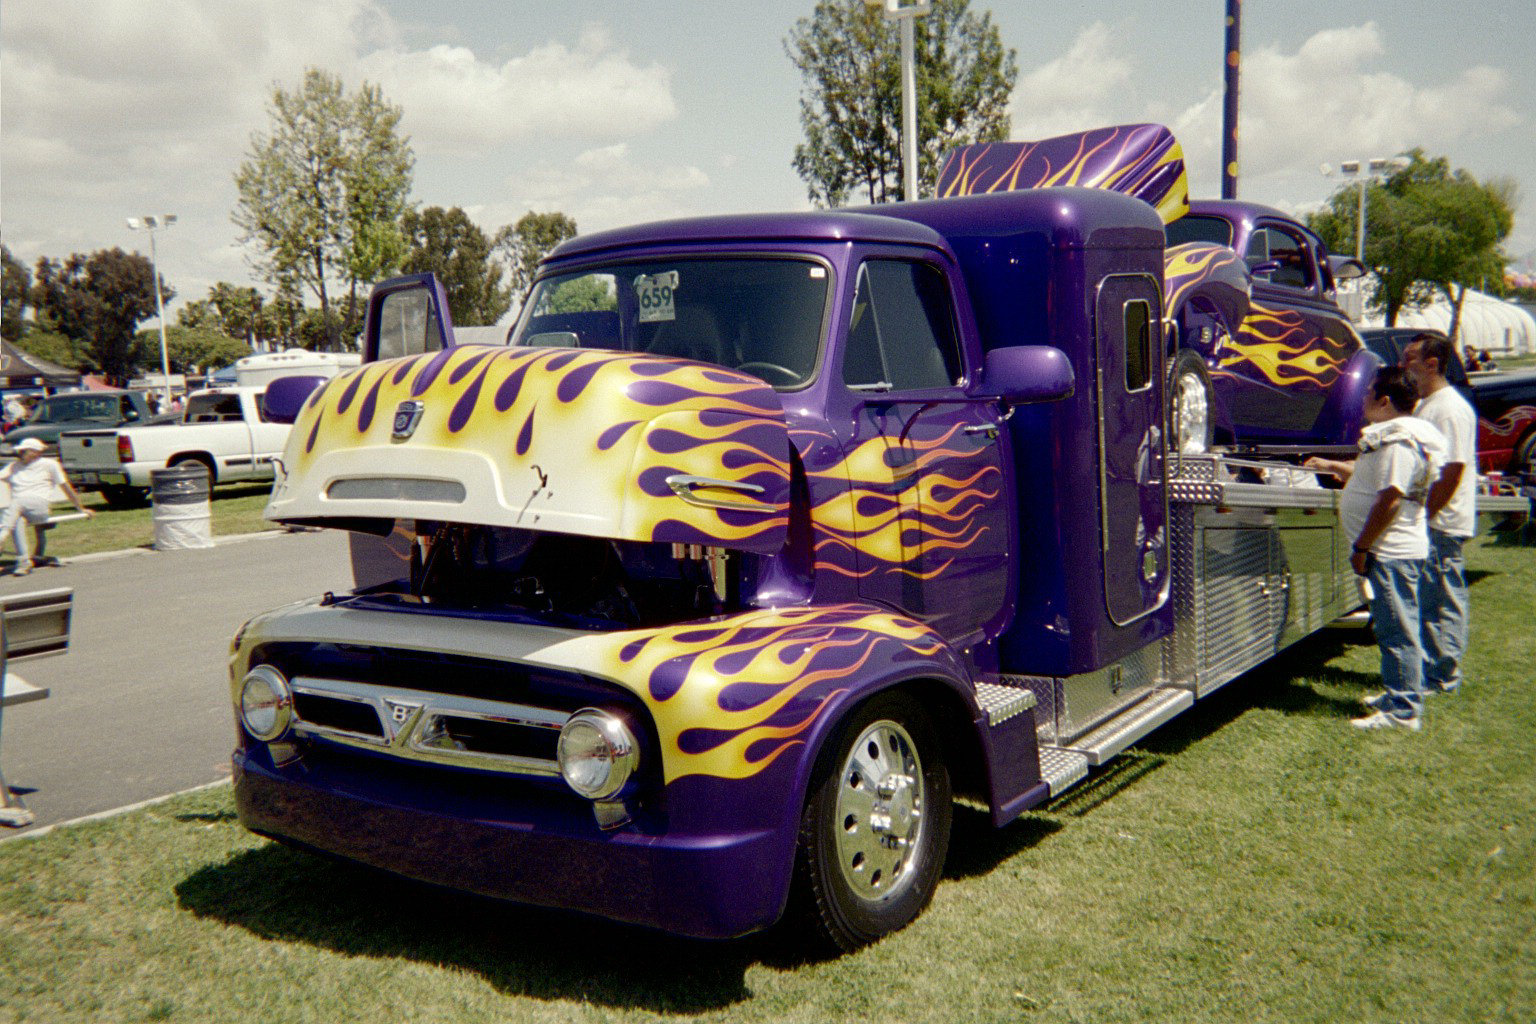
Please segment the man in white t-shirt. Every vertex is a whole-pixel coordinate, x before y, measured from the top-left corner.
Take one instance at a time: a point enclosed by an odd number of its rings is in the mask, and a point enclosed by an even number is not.
[[[1427,332],[1416,335],[1402,354],[1401,365],[1417,378],[1421,397],[1414,414],[1436,426],[1448,441],[1448,453],[1438,478],[1431,488],[1427,504],[1429,551],[1419,593],[1422,622],[1421,642],[1424,652],[1424,685],[1426,693],[1454,693],[1462,682],[1461,661],[1468,643],[1469,608],[1462,545],[1475,534],[1476,516],[1475,498],[1477,469],[1477,414],[1469,402],[1450,383],[1443,372],[1454,354],[1450,342],[1442,335]]]
[[[1416,731],[1421,727],[1423,693],[1418,590],[1423,563],[1428,554],[1425,502],[1447,446],[1438,429],[1410,414],[1418,398],[1417,381],[1400,367],[1382,367],[1363,401],[1366,425],[1358,444],[1361,454],[1351,463],[1316,458],[1306,461],[1307,468],[1330,472],[1347,482],[1339,499],[1339,515],[1345,534],[1353,539],[1350,567],[1371,582],[1370,615],[1381,654],[1381,676],[1385,691],[1374,703],[1374,713],[1351,721],[1361,729],[1401,727]]]
[[[94,511],[86,509],[57,460],[41,457],[45,447],[37,438],[27,438],[16,444],[17,460],[0,470],[0,479],[9,484],[11,493],[10,503],[0,521],[0,549],[7,535],[13,536],[18,555],[13,575],[26,576],[33,568],[32,547],[29,542],[27,527],[31,526],[33,534],[39,534],[41,525],[48,521],[54,488],[61,488],[77,509],[90,518]]]

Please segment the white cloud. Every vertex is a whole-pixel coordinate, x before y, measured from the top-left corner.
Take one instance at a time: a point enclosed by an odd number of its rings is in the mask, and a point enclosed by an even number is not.
[[[584,233],[636,222],[682,216],[697,212],[696,197],[711,186],[710,177],[696,166],[659,164],[634,159],[627,144],[623,143],[581,151],[566,167],[545,163],[507,180],[507,187],[519,197],[511,203],[494,205],[488,211],[492,223],[511,223],[528,210],[561,210],[574,218]]]
[[[1078,34],[1065,54],[1020,77],[1016,88],[1012,111],[1013,137],[1023,139],[1040,139],[1106,123],[1104,109],[1106,103],[1122,93],[1131,76],[1132,68],[1109,25],[1097,20]]]

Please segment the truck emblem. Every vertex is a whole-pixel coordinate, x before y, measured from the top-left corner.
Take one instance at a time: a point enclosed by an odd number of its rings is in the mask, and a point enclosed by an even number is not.
[[[398,406],[393,419],[392,437],[396,440],[406,440],[410,438],[416,429],[425,410],[424,402],[413,400],[402,401]]]
[[[407,725],[415,713],[421,709],[422,705],[418,702],[401,701],[385,697],[384,702],[389,712],[389,724],[391,736],[397,736],[403,727]]]

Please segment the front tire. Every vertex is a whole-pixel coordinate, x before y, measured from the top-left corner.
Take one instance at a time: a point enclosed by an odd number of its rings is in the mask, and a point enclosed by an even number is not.
[[[145,503],[148,496],[148,491],[141,488],[125,485],[111,485],[103,488],[102,493],[104,500],[111,509],[130,509],[140,507]]]
[[[906,926],[926,907],[937,887],[949,841],[952,812],[950,779],[937,733],[919,703],[903,693],[875,697],[850,715],[823,754],[803,813],[797,855],[797,880],[803,915],[827,944],[847,953]]]

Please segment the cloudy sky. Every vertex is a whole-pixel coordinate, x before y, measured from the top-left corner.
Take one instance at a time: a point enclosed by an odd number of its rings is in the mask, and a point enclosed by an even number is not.
[[[338,73],[351,89],[367,79],[399,106],[417,158],[413,198],[422,205],[462,206],[489,232],[530,210],[564,210],[586,231],[691,213],[804,208],[806,191],[789,164],[797,141],[800,78],[784,51],[785,36],[814,0],[529,1],[517,0],[6,0],[0,11],[0,226],[6,245],[25,262],[114,246],[147,251],[146,239],[125,229],[125,216],[173,211],[181,220],[159,243],[161,271],[183,297],[201,297],[216,280],[256,284],[232,225],[233,177],[254,132],[264,131],[272,86],[294,86],[310,64]],[[1536,9],[1529,1],[1467,0],[1452,6],[1420,0],[1252,0],[1245,4],[1241,195],[1297,212],[1316,205],[1339,183],[1320,174],[1319,163],[1391,155],[1416,144],[1478,174],[1515,178],[1524,201],[1507,250],[1536,262],[1536,64],[1531,58]],[[1172,125],[1185,146],[1195,195],[1218,194],[1223,14],[1222,0],[1089,0],[1074,4],[973,0],[973,8],[992,11],[1005,45],[1016,50],[1021,76],[1013,101],[1013,136],[1028,139],[1104,124],[1152,120]]]

